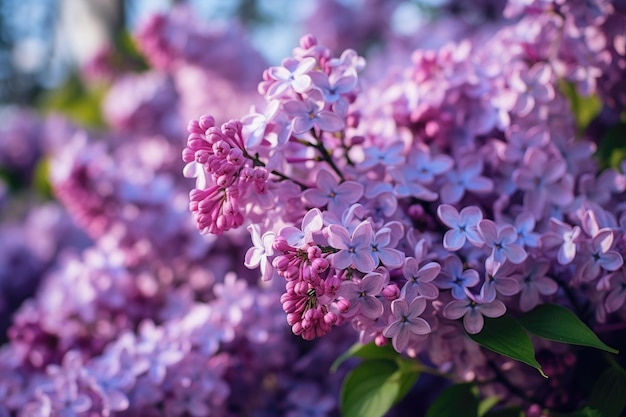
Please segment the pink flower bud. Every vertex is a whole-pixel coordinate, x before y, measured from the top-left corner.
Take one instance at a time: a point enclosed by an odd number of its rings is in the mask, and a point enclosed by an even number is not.
[[[396,299],[400,296],[400,290],[396,284],[392,283],[393,284],[386,285],[383,289],[382,293],[386,300],[392,301]]]
[[[388,339],[383,336],[382,334],[379,334],[375,337],[374,342],[377,345],[375,346],[381,347],[386,346],[388,343]]]
[[[336,306],[339,312],[342,313],[346,313],[350,308],[350,304],[349,300],[345,299],[341,298],[343,299],[339,299],[336,303]]]
[[[204,130],[202,131],[206,131],[210,128],[215,126],[215,120],[212,116],[208,115],[202,115],[199,119],[198,121],[199,127]]]
[[[312,246],[307,249],[307,256],[310,261],[312,261],[317,258],[320,258],[322,254],[321,249],[317,246]]]
[[[318,40],[317,39],[314,35],[310,34],[306,34],[300,38],[300,43],[299,41],[300,46],[304,49],[309,49],[317,45],[318,44]]]

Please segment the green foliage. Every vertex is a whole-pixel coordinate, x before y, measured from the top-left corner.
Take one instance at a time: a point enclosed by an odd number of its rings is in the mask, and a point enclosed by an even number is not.
[[[355,357],[365,359],[389,359],[394,360],[400,356],[395,352],[390,344],[380,347],[373,343],[363,344],[356,342],[349,350],[345,352],[334,361],[330,368],[331,372],[335,372],[341,364],[350,358]]]
[[[414,360],[402,357],[389,345],[378,347],[373,342],[365,345],[356,343],[333,363],[330,370],[334,372],[347,358],[356,357],[366,359],[348,374],[344,380],[341,393],[341,406],[342,416],[351,417],[363,416],[368,417],[381,417],[395,404],[405,397],[419,377],[421,368],[419,363]]]
[[[34,171],[33,180],[33,188],[39,192],[42,197],[48,198],[52,198],[52,188],[50,182],[49,172],[50,168],[49,159],[47,158],[42,158],[37,164]]]
[[[103,127],[104,123],[100,109],[102,100],[105,93],[104,87],[87,89],[80,79],[75,76],[69,78],[67,82],[61,87],[47,93],[40,98],[38,107],[45,113],[58,112],[67,116],[79,124],[89,127],[98,128]]]
[[[344,381],[341,392],[341,409],[343,417],[381,417],[396,403],[401,400],[415,383],[419,375],[417,370],[409,365],[411,361],[398,357],[398,360],[394,361],[389,359],[373,359],[364,361],[347,375]]]
[[[519,323],[528,331],[542,338],[563,343],[592,347],[612,353],[618,353],[618,351],[606,345],[573,313],[569,310],[561,306],[554,304],[543,304],[528,312],[519,318]]]
[[[497,404],[500,400],[498,396],[490,396],[480,401],[478,405],[477,414],[478,412],[478,417],[482,417]]]
[[[624,370],[615,366],[611,366],[603,372],[596,382],[588,401],[587,409],[598,412],[601,417],[619,417],[626,406],[626,374]]]
[[[400,382],[393,377],[398,369],[394,362],[387,360],[371,360],[362,363],[348,374],[344,381],[341,394],[341,403],[342,415],[349,417],[353,416],[374,417],[381,417],[389,410],[394,403],[400,391]]]
[[[586,97],[579,94],[574,84],[566,81],[561,81],[559,84],[560,91],[568,98],[572,112],[574,116],[579,134],[582,134],[591,122],[600,112],[602,108],[602,103],[596,94]]]
[[[493,319],[485,318],[485,323],[481,332],[475,335],[469,334],[470,338],[482,346],[497,353],[527,364],[538,370],[542,376],[547,377],[543,372],[540,365],[535,358],[535,351],[528,335],[518,321],[508,315]]]
[[[596,382],[585,406],[579,410],[569,413],[550,413],[549,417],[620,417],[626,406],[626,371],[614,362],[611,367],[607,368],[600,376]]]
[[[456,384],[449,387],[440,394],[430,407],[425,417],[479,417],[478,413],[479,401],[473,384]]]

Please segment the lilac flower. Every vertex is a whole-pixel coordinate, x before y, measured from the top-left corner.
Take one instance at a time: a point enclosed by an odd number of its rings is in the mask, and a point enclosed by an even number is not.
[[[324,109],[324,102],[320,100],[316,100],[312,98],[308,98],[303,101],[293,100],[286,102],[283,106],[288,115],[293,119],[293,134],[300,135],[310,131],[314,126],[323,131],[331,132],[335,132],[344,128],[345,124],[343,119],[335,113]]]
[[[139,327],[139,338],[137,341],[137,351],[139,358],[148,362],[149,365],[147,374],[150,380],[158,384],[162,383],[166,376],[168,367],[180,361],[184,356],[184,351],[181,345],[183,341],[170,340],[165,332],[164,327],[157,327],[151,320],[144,320]]]
[[[365,171],[370,169],[380,164],[386,167],[396,166],[404,161],[403,151],[405,146],[403,142],[397,141],[388,145],[386,148],[382,149],[376,146],[367,147],[367,148],[363,150],[364,155],[364,159],[358,166],[359,169]]]
[[[123,411],[129,408],[130,403],[128,398],[127,393],[135,383],[135,376],[131,369],[123,368],[120,358],[112,354],[96,358],[88,363],[86,366],[87,371],[97,383],[97,386],[108,409],[115,411]],[[122,354],[127,351],[121,351]]]
[[[234,325],[238,324],[243,320],[245,313],[252,305],[254,301],[254,295],[248,287],[247,280],[238,277],[233,271],[225,273],[224,281],[216,283],[213,287],[213,291],[217,298],[212,305],[214,314],[221,318],[220,322],[232,323]]]
[[[462,198],[467,190],[478,193],[487,193],[493,190],[494,185],[492,180],[486,177],[480,175],[483,170],[483,161],[481,157],[476,158],[474,157],[460,162],[456,170],[451,170],[446,173],[446,180],[440,192],[442,202],[452,204],[459,202]]]
[[[323,207],[327,205],[329,211],[337,214],[341,213],[352,204],[357,202],[363,194],[363,186],[355,181],[346,181],[339,183],[335,177],[328,171],[323,169],[318,172],[316,182],[316,188],[307,189],[303,193],[303,198],[315,207]]]
[[[548,277],[547,274],[550,268],[550,262],[546,261],[539,261],[534,259],[528,258],[521,266],[518,273],[511,275],[518,280],[520,287],[520,309],[523,311],[529,311],[539,304],[541,300],[540,295],[551,295],[557,292],[558,286],[556,282]]]
[[[271,67],[268,71],[269,76],[276,81],[270,85],[267,94],[269,98],[275,98],[286,92],[290,86],[296,93],[303,93],[311,87],[311,79],[308,74],[317,64],[315,59],[311,57],[306,57],[301,60],[287,59],[282,62],[282,66]]]
[[[249,248],[245,255],[244,265],[248,268],[252,269],[260,267],[261,276],[263,280],[270,280],[273,275],[273,269],[271,264],[268,260],[269,257],[273,256],[274,251],[272,246],[276,237],[275,233],[269,231],[260,236],[260,231],[258,225],[253,224],[248,226],[248,230],[251,235],[253,247]]]
[[[519,291],[519,284],[517,280],[513,278],[513,275],[517,270],[516,266],[509,262],[502,264],[495,262],[491,258],[487,258],[485,262],[485,281],[481,289],[482,298],[484,302],[488,302],[493,301],[496,297],[497,293],[507,296],[511,296],[517,294]]]
[[[527,212],[523,212],[516,217],[514,222],[514,226],[517,231],[518,237],[517,242],[520,246],[537,247],[539,246],[541,235],[533,232],[535,225],[535,219],[531,213]]]
[[[268,125],[273,119],[279,115],[280,103],[277,99],[269,103],[263,114],[257,113],[251,113],[241,119],[242,125],[242,132],[244,136],[246,150],[256,149],[263,141]],[[284,137],[278,141],[278,144],[282,145],[288,138]]]
[[[478,284],[480,278],[478,272],[473,269],[463,269],[463,265],[460,259],[455,255],[449,255],[442,261],[441,273],[436,279],[435,284],[442,289],[451,289],[452,296],[457,299],[463,299],[467,298],[466,292],[466,288],[470,288]]]
[[[313,234],[322,230],[324,223],[322,214],[320,210],[315,208],[308,211],[305,215],[302,221],[302,229],[299,229],[293,226],[284,226],[279,232],[279,236],[285,238],[288,244],[293,247],[303,249],[308,245],[313,244]]]
[[[498,227],[492,220],[484,219],[478,223],[478,229],[485,243],[486,247],[492,250],[490,256],[496,263],[502,263],[507,259],[514,264],[518,264],[524,261],[527,255],[523,248],[516,243],[517,239],[517,233],[514,227],[510,225],[506,225]]]
[[[559,220],[554,218],[550,218],[549,225],[549,231],[543,234],[540,241],[548,248],[553,248],[558,247],[557,260],[560,265],[567,265],[573,261],[577,252],[577,241],[581,232],[581,228],[578,226],[572,226]]]
[[[622,268],[609,275],[610,289],[604,303],[607,313],[617,312],[626,303],[626,271]]]
[[[453,206],[446,204],[441,204],[437,209],[438,216],[443,223],[452,229],[446,232],[443,242],[444,248],[450,251],[455,251],[462,248],[467,240],[475,246],[482,246],[483,240],[477,229],[477,225],[482,219],[482,212],[477,206],[469,206],[462,209],[460,213]]]
[[[404,260],[404,253],[394,248],[395,244],[397,244],[397,238],[392,241],[392,237],[393,230],[388,227],[383,227],[374,234],[371,244],[371,254],[376,266],[380,263],[391,269],[400,267]]]
[[[337,295],[343,297],[350,302],[350,308],[347,312],[351,315],[361,314],[371,319],[374,319],[382,315],[384,311],[383,304],[376,297],[382,290],[385,281],[383,275],[375,272],[367,273],[359,282],[353,280],[349,281],[343,281]]]
[[[417,259],[409,257],[404,261],[403,274],[407,281],[402,288],[401,292],[401,296],[406,299],[413,299],[421,295],[427,299],[436,299],[439,294],[438,288],[432,282],[439,274],[441,270],[441,266],[435,262],[431,262],[421,267]]]
[[[513,173],[514,180],[520,189],[524,190],[524,207],[530,211],[537,219],[543,218],[545,209],[548,203],[552,203],[558,206],[564,206],[572,202],[573,198],[572,190],[573,186],[571,179],[566,173],[566,163],[562,158],[554,157],[550,158],[548,154],[542,150],[535,148],[530,148],[526,153],[524,157],[524,165]]]
[[[367,210],[362,204],[357,203],[352,205],[341,213],[341,219],[339,219],[336,213],[331,211],[323,211],[324,224],[328,225],[333,224],[343,225],[350,233],[367,217]]]
[[[520,91],[516,105],[515,110],[521,118],[528,115],[534,108],[537,103],[542,104],[549,103],[555,96],[555,92],[552,83],[552,75],[551,66],[547,63],[540,62],[535,64],[527,70],[523,70],[514,73],[511,82],[513,88]]]
[[[325,102],[330,103],[334,103],[341,99],[341,95],[349,93],[356,87],[358,79],[356,71],[352,67],[341,74],[333,73],[329,76],[320,71],[314,71],[309,74],[315,88],[320,89],[323,93]]]
[[[426,300],[421,297],[413,299],[409,305],[406,300],[402,298],[392,301],[391,308],[393,317],[391,323],[387,325],[383,331],[383,335],[388,338],[392,338],[392,345],[397,352],[402,352],[408,347],[411,337],[415,335],[420,336],[425,335],[431,332],[431,328],[428,322],[419,316],[423,313],[426,307]]]
[[[602,270],[611,271],[617,271],[623,264],[623,259],[620,253],[612,249],[614,236],[610,229],[600,229],[596,235],[588,242],[586,242],[580,255],[579,255],[582,265],[576,270],[575,279],[581,282],[590,282],[599,276]]]
[[[471,334],[477,334],[482,330],[484,323],[484,316],[494,318],[504,315],[506,311],[505,305],[498,299],[486,303],[481,297],[474,296],[471,292],[466,290],[467,299],[461,300],[454,300],[447,304],[443,311],[444,317],[453,320],[463,317],[463,323],[467,332]]]
[[[328,226],[328,241],[331,246],[339,251],[332,255],[333,266],[338,269],[345,269],[349,267],[353,267],[362,272],[372,272],[376,266],[375,260],[372,256],[371,243],[373,236],[372,225],[367,221],[363,221],[354,230],[351,235],[343,226],[332,224]]]
[[[451,157],[441,154],[432,156],[428,147],[422,146],[417,146],[410,151],[406,165],[397,169],[392,170],[392,174],[397,181],[396,191],[400,197],[405,197],[410,196],[427,201],[433,201],[437,198],[437,194],[424,186],[431,183],[437,175],[447,172],[454,165],[454,161]]]

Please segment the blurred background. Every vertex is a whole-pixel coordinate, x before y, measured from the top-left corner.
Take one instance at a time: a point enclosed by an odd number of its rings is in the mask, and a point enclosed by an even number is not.
[[[29,104],[52,90],[62,88],[74,74],[106,47],[124,48],[128,36],[153,13],[168,11],[177,4],[186,3],[194,10],[195,17],[217,26],[240,25],[244,27],[251,44],[273,65],[289,54],[299,37],[308,31],[316,34],[322,42],[338,49],[350,46],[365,54],[380,45],[383,40],[391,34],[404,38],[409,43],[417,43],[416,33],[428,23],[450,17],[460,18],[455,24],[465,23],[469,26],[477,28],[499,15],[504,1],[490,0],[470,4],[453,0],[390,1],[370,0],[306,0],[295,2],[284,0],[235,0],[227,2],[210,0],[1,0],[0,5],[0,103]],[[431,34],[430,41],[441,42],[435,36]],[[447,36],[454,39],[455,33],[452,29]]]

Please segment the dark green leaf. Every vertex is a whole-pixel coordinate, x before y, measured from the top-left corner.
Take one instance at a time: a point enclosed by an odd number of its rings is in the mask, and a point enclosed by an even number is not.
[[[396,363],[391,360],[367,360],[355,368],[345,377],[341,392],[341,411],[343,417],[382,417],[392,406],[396,401],[401,390],[401,384]]]
[[[397,377],[399,381],[400,385],[399,391],[395,402],[398,402],[404,398],[415,384],[420,374],[420,372],[416,366],[416,362],[413,360],[404,358],[398,355],[396,359],[396,363],[399,368],[397,372]]]
[[[456,384],[449,387],[440,394],[427,411],[426,417],[478,417],[478,399],[474,392],[472,384]]]
[[[610,367],[603,372],[596,382],[594,386],[588,402],[588,409],[597,410],[602,417],[619,417],[626,406],[626,376],[622,370],[614,367]]]
[[[379,347],[372,342],[367,344],[355,343],[352,347],[337,358],[330,367],[331,372],[335,372],[341,364],[351,357],[356,357],[364,359],[393,359],[401,357],[389,344],[382,347]]]
[[[514,319],[508,315],[505,315],[495,319],[485,318],[484,326],[481,332],[473,335],[469,333],[469,337],[477,343],[486,348],[500,354],[527,364],[538,370],[542,376],[547,377],[543,372],[540,365],[536,360],[534,348],[527,334],[522,326]]]
[[[532,333],[538,336],[546,339],[565,343],[592,347],[604,350],[611,353],[618,353],[618,351],[606,345],[573,313],[564,307],[553,304],[542,304],[522,316],[519,320],[522,326]]]

